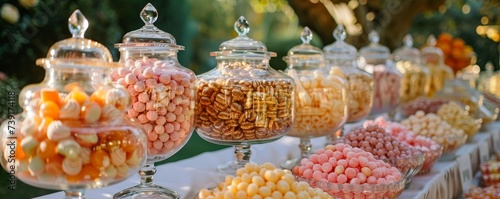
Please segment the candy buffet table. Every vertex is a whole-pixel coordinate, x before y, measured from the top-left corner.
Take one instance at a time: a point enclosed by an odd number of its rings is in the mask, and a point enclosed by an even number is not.
[[[158,166],[158,170],[154,180],[156,184],[172,188],[180,193],[183,198],[192,199],[198,190],[216,185],[223,177],[216,172],[216,166],[233,159],[234,148],[228,148],[217,151],[208,152],[183,160]],[[457,161],[439,161],[428,174],[414,177],[410,187],[404,191],[400,198],[408,199],[412,198],[425,199],[442,199],[455,198],[462,192]],[[270,162],[277,165],[292,157],[299,153],[298,144],[298,138],[284,137],[272,143],[257,145],[252,146],[252,161],[257,163]],[[482,132],[478,133],[474,136],[473,141],[462,146],[456,153],[459,155],[469,155],[474,173],[478,171],[479,165],[479,146],[483,144],[488,144],[491,152],[493,149],[492,136],[494,132],[500,134],[500,122],[493,123],[487,132]],[[135,175],[126,181],[105,188],[89,190],[86,193],[88,198],[96,199],[101,198],[112,198],[113,194],[121,190],[139,184],[139,176]],[[58,192],[53,194],[37,197],[41,199],[63,198],[63,192]],[[323,146],[325,142],[325,138],[317,138],[312,140],[313,146],[317,148]]]

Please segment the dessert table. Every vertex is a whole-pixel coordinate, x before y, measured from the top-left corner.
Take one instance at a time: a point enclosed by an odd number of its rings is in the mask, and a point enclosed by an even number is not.
[[[216,171],[216,166],[225,163],[234,158],[234,148],[227,148],[218,151],[206,152],[190,158],[157,166],[158,171],[155,177],[155,183],[161,185],[172,188],[179,192],[183,199],[193,199],[199,189],[213,186],[225,178]],[[448,161],[440,161],[434,165],[431,171],[427,174],[414,177],[410,186],[402,194],[399,198],[410,199],[410,198],[427,199],[450,199],[458,197],[462,191],[458,163],[453,160]],[[272,143],[257,145],[252,145],[252,157],[251,161],[258,163],[270,162],[277,165],[290,158],[298,156],[300,153],[298,147],[299,139],[286,136]],[[493,152],[493,146],[492,137],[494,133],[500,134],[500,122],[495,122],[489,127],[487,131],[483,131],[476,134],[471,141],[459,148],[455,154],[458,156],[469,155],[474,174],[479,170],[479,146],[483,144],[488,144],[491,152]],[[108,187],[86,191],[87,198],[112,198],[113,194],[121,190],[139,184],[139,176],[137,174],[127,180]],[[325,138],[315,138],[311,140],[315,149],[321,147],[326,143]],[[56,193],[38,197],[38,199],[64,198],[63,192],[56,192]]]

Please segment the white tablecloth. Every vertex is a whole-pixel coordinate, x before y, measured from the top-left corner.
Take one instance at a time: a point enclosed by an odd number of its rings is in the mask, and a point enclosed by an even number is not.
[[[154,182],[159,185],[171,188],[179,192],[182,198],[193,199],[198,190],[216,185],[223,177],[216,170],[216,166],[227,162],[234,159],[234,147],[217,151],[203,153],[188,159],[183,160],[158,166],[158,171],[155,176]],[[455,198],[461,191],[460,179],[458,169],[458,164],[454,161],[439,161],[428,174],[414,177],[410,187],[404,191],[399,198],[408,199],[412,198],[425,199],[440,199]],[[251,161],[258,163],[270,162],[278,166],[281,163],[290,158],[299,156],[299,151],[298,147],[299,139],[286,136],[276,141],[271,143],[256,145],[252,146],[252,156]],[[489,132],[483,132],[476,134],[472,142],[464,145],[458,150],[456,154],[463,155],[470,155],[474,171],[477,171],[479,163],[479,154],[478,146],[485,140],[489,140],[493,132],[500,133],[500,123],[498,122],[491,126]],[[124,189],[139,184],[139,175],[136,175],[127,180],[122,182],[108,187],[97,189],[87,190],[86,194],[88,198],[94,199],[103,198],[112,198],[112,195]],[[326,143],[325,138],[316,138],[312,140],[313,148],[321,147]],[[41,199],[63,198],[63,192],[58,192],[53,194],[37,197]],[[488,141],[490,148],[492,143]]]

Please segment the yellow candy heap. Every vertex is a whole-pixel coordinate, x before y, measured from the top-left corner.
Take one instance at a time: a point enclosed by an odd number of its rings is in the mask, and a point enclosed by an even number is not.
[[[198,194],[198,199],[264,199],[268,198],[279,199],[299,199],[306,198],[325,199],[332,197],[318,188],[313,188],[305,182],[297,182],[292,174],[290,170],[284,170],[276,168],[272,163],[264,163],[263,165],[259,165],[251,163],[247,163],[244,168],[237,169],[236,177],[230,175],[226,177],[225,182],[219,183],[217,187],[212,190],[202,189]]]
[[[470,138],[479,130],[480,126],[475,120],[475,119],[466,114],[465,112],[457,103],[453,102],[449,102],[448,104],[445,104],[441,106],[437,112],[437,114],[441,119],[445,121],[453,127],[453,128],[458,129],[462,129]]]

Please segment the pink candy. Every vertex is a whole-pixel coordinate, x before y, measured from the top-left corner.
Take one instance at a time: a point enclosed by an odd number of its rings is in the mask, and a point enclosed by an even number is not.
[[[339,143],[339,144],[327,146],[326,150],[322,150],[302,160],[300,166],[293,167],[294,173],[299,176],[309,179],[313,179],[318,181],[325,180],[329,182],[343,184],[347,183],[354,184],[361,184],[365,183],[372,184],[384,184],[397,182],[403,178],[398,169],[380,160],[375,159],[372,154],[350,146],[345,144]],[[334,157],[336,153],[339,157],[338,158]],[[347,162],[353,162],[352,165]]]
[[[187,70],[177,69],[173,64],[145,57],[138,60],[125,60],[125,67],[113,71],[111,75],[114,81],[125,86],[132,96],[133,105],[127,112],[127,117],[137,119],[143,126],[148,136],[148,155],[160,155],[168,153],[172,150],[182,145],[192,132],[192,129],[194,124],[193,107],[190,107],[194,100],[194,92],[193,87],[195,79],[194,73]]]

